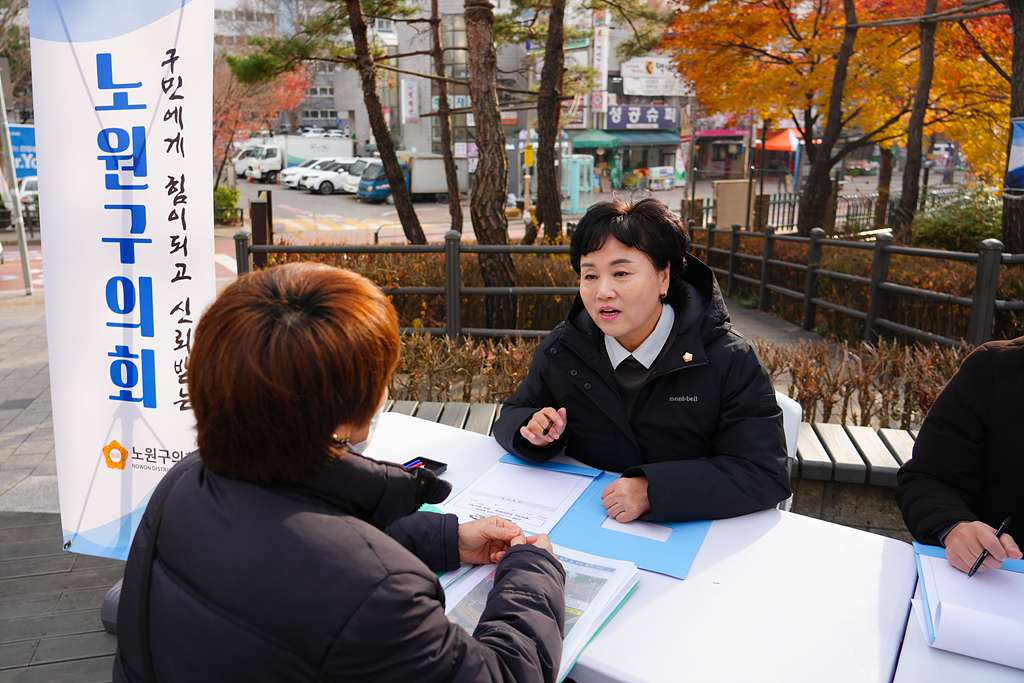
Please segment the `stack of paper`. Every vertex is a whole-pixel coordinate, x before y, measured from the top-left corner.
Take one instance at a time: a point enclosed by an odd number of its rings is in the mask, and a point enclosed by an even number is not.
[[[555,551],[566,572],[566,620],[563,634],[564,642],[558,680],[563,680],[583,651],[637,585],[639,579],[637,566],[633,563],[603,558],[555,546]],[[482,565],[445,589],[448,619],[461,626],[469,633],[473,633],[483,612],[497,565]]]
[[[1024,561],[1005,562],[1002,569],[979,572],[972,577],[950,566],[942,549],[915,543],[921,589],[922,601],[914,601],[926,641],[933,647],[1024,670]]]
[[[464,490],[456,493],[441,505],[442,511],[457,514],[461,523],[496,515],[512,521],[531,534],[549,533],[601,471],[582,466],[562,463],[551,463],[544,466],[537,466],[507,455]]]

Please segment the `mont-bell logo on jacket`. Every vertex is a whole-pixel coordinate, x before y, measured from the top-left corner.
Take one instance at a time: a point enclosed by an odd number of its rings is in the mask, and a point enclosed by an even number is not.
[[[691,396],[669,396],[669,402],[695,402],[699,401],[698,396],[695,395]]]

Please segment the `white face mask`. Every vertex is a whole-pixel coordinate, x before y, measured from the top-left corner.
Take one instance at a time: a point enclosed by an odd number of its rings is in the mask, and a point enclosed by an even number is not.
[[[368,431],[364,440],[358,443],[349,443],[349,450],[357,454],[363,454],[370,443],[374,435],[380,417],[384,411],[384,403],[377,410],[371,418]]]

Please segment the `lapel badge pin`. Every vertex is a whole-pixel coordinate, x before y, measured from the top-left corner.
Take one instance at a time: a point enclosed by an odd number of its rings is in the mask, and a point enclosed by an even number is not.
[[[686,352],[682,357],[685,363],[686,361],[687,363],[691,361],[693,357],[691,353],[690,352]]]

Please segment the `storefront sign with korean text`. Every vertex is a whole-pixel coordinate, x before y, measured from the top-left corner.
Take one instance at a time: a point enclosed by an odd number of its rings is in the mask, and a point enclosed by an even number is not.
[[[679,125],[678,116],[678,107],[672,106],[650,105],[608,105],[606,130],[656,129],[678,129]]]

